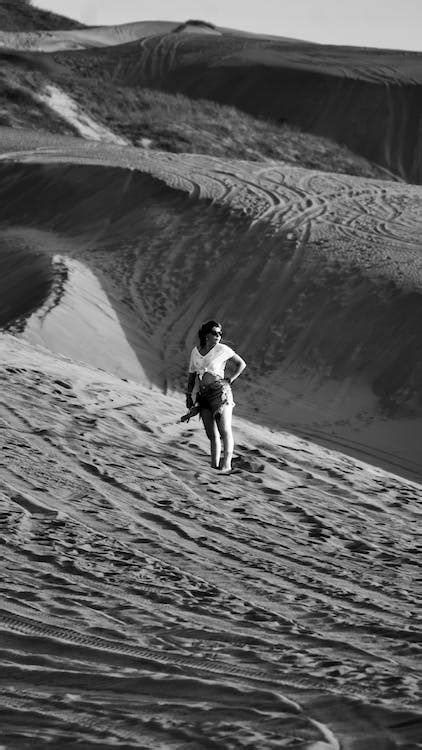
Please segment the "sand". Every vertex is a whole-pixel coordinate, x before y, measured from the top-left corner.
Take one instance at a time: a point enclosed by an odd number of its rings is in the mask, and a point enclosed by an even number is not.
[[[399,284],[402,296],[419,288],[420,268],[417,247],[420,188],[313,173],[273,164],[265,166],[190,156],[180,157],[63,138],[2,131],[3,159],[0,170],[2,239],[23,248],[27,257],[41,258],[54,283],[44,293],[43,303],[29,295],[19,327],[1,336],[1,434],[4,460],[1,477],[2,584],[0,610],[2,740],[6,747],[76,746],[169,747],[295,747],[310,750],[416,748],[422,733],[420,706],[420,646],[422,614],[418,577],[421,548],[418,532],[421,492],[419,481],[420,419],[412,414],[413,444],[399,443],[401,419],[383,414],[368,377],[354,374],[353,359],[332,380],[337,338],[311,379],[305,366],[307,345],[294,342],[286,363],[276,349],[259,368],[260,344],[280,301],[288,292],[291,309],[306,309],[303,278],[341,263],[343,306],[351,305],[345,337],[358,313],[346,294],[359,265],[364,292],[383,295]],[[184,410],[181,386],[195,323],[213,310],[232,323],[230,335],[250,366],[235,388],[236,473],[227,478],[208,468],[207,443],[198,419],[184,426],[178,420]],[[371,264],[365,265],[365,236],[370,240]],[[241,252],[243,261],[237,276],[232,272]],[[291,292],[300,277],[298,304]],[[388,242],[390,261],[381,262]]]
[[[377,748],[409,746],[421,736],[422,720],[416,714],[419,703],[420,599],[413,585],[421,550],[413,529],[420,516],[420,486],[304,440],[236,420],[239,474],[221,478],[205,465],[206,446],[199,424],[176,424],[180,401],[33,347],[5,334],[1,342],[2,375],[1,430],[3,456],[1,521],[3,585],[0,608],[0,625],[4,664],[1,678],[2,736],[7,743],[26,736],[36,747],[52,736],[57,747],[66,741],[109,744],[125,741],[127,746],[166,747],[213,742],[228,746],[278,747],[281,737],[302,748],[370,747],[357,741],[363,737]]]
[[[104,80],[120,87],[130,88],[144,87],[234,106],[258,118],[269,118],[276,123],[297,126],[300,130],[336,141],[385,170],[388,174],[418,184],[422,183],[420,92],[422,77],[422,55],[418,52],[325,45],[280,37],[262,36],[189,20],[185,22],[165,21],[139,22],[116,26],[47,31],[15,32],[0,32],[0,54],[44,70],[56,79],[62,77],[68,81],[92,77],[99,87]]]
[[[0,188],[0,220],[36,253],[71,258],[89,269],[103,290],[101,304],[78,284],[68,285],[63,305],[39,325],[35,314],[23,335],[60,353],[79,354],[89,364],[100,365],[105,319],[116,320],[116,340],[125,342],[107,350],[107,370],[137,378],[145,371],[144,381],[170,392],[183,390],[187,360],[199,322],[213,315],[230,321],[229,338],[249,363],[244,387],[248,394],[241,415],[260,423],[289,427],[329,445],[338,443],[358,456],[371,455],[378,465],[420,479],[422,427],[420,397],[422,366],[418,341],[421,306],[422,261],[419,246],[422,197],[420,187],[317,172],[269,162],[263,165],[194,155],[177,155],[39,135],[36,144],[28,134],[3,130],[4,158]],[[136,356],[120,356],[128,344]],[[86,326],[85,341],[81,341],[81,326]]]
[[[190,154],[174,154],[116,145],[93,123],[82,139],[0,128],[0,425],[2,464],[0,475],[0,748],[45,748],[294,748],[298,750],[418,750],[422,736],[421,677],[422,601],[421,595],[422,359],[420,329],[422,277],[421,232],[422,188],[416,185],[324,173],[270,161],[256,163]],[[227,477],[210,468],[207,441],[199,419],[182,424],[187,359],[200,323],[211,316],[223,322],[225,339],[249,365],[234,386],[235,471]],[[72,39],[107,44],[146,29],[72,30]],[[80,124],[87,121],[56,93],[52,98]]]
[[[149,21],[145,22],[137,22],[113,26],[91,27],[70,30],[58,29],[53,31],[39,30],[22,32],[10,31],[0,31],[0,47],[17,50],[53,52],[66,49],[82,49],[118,45],[157,35],[170,33],[179,26],[178,22],[167,21]]]
[[[422,77],[422,53],[325,45],[282,39],[269,39],[221,31],[220,35],[161,33],[108,48],[102,47],[58,52],[52,57],[66,75],[84,75],[98,79],[112,80],[113,84],[129,88],[140,86],[233,106],[254,116],[296,126],[303,131],[325,137],[345,146],[402,179],[415,183],[422,183],[420,92]],[[51,64],[51,54],[40,56],[46,66]]]

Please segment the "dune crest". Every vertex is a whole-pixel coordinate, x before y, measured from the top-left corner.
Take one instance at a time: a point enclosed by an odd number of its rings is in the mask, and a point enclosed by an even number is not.
[[[26,226],[73,238],[75,256],[99,276],[112,305],[119,303],[119,316],[142,369],[148,366],[150,380],[166,390],[183,388],[187,358],[197,321],[213,315],[230,320],[230,338],[249,361],[249,415],[254,419],[273,419],[332,442],[335,438],[363,456],[366,450],[382,464],[419,476],[421,413],[422,358],[412,343],[418,337],[422,260],[419,251],[421,194],[418,187],[301,170],[276,163],[263,166],[190,155],[182,156],[83,144],[69,138],[54,150],[26,151],[22,136],[13,157],[27,163],[1,166],[1,220],[11,227],[24,220]],[[133,334],[139,325],[154,352],[159,352],[160,368],[143,361],[148,349]]]
[[[172,33],[193,33],[202,34],[221,35],[222,32],[213,24],[208,22],[194,19],[191,19],[181,24],[174,29]]]
[[[113,48],[59,53],[57,59],[65,69],[79,72],[83,69],[87,77],[108,76],[124,87],[146,87],[172,93],[181,93],[193,99],[208,99],[221,104],[234,106],[252,115],[298,126],[302,130],[332,139],[407,181],[417,183],[422,181],[419,96],[422,83],[422,53],[340,47],[273,38],[269,39],[227,32],[219,35],[167,34],[149,37]]]
[[[116,25],[93,27],[87,27],[69,30],[62,29],[55,31],[38,30],[27,32],[10,32],[0,31],[0,46],[8,49],[44,52],[55,52],[61,50],[86,49],[126,44],[148,38],[181,31],[196,33],[213,33],[211,28],[204,22],[200,26],[189,21],[184,24],[174,21],[145,21]]]

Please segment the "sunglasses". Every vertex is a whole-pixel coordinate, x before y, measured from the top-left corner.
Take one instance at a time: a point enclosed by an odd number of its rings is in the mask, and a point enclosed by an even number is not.
[[[222,330],[211,330],[210,333],[215,336],[222,336]]]

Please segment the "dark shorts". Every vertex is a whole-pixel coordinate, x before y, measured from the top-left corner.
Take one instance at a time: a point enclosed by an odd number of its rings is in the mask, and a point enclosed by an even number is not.
[[[206,408],[210,410],[214,418],[218,418],[221,414],[223,409],[226,405],[232,407],[235,405],[233,399],[232,390],[228,382],[223,380],[218,380],[203,386],[201,384],[197,397],[197,402],[201,409]]]

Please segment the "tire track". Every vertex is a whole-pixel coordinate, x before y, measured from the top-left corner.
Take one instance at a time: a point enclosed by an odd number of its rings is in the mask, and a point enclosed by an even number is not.
[[[257,565],[257,559],[255,556],[249,560],[246,554],[248,547],[249,549],[250,541],[250,536],[249,531],[246,535],[242,534],[242,526],[237,523],[237,530],[238,528],[237,537],[241,531],[241,536],[245,536],[243,540],[239,539],[240,544],[243,546],[244,554],[239,558],[239,562],[243,567],[246,563],[248,567]],[[296,570],[296,575],[302,576],[303,572],[306,571],[307,562],[304,559],[303,563],[298,563],[291,559],[289,559],[289,565],[294,567]],[[270,562],[280,564],[280,560],[273,555],[269,555],[260,551],[260,559],[266,562]],[[99,485],[97,481],[93,481],[93,486],[103,494],[103,489],[101,479],[99,479]],[[191,494],[191,498],[199,501],[202,507],[203,502],[196,493]],[[181,489],[186,493],[186,485],[181,485]],[[126,491],[121,497],[121,502],[123,502],[126,495]],[[330,580],[325,576],[325,582],[327,586]],[[302,581],[301,586],[306,585],[306,578]],[[233,565],[233,559],[230,555],[230,564]],[[230,524],[229,539],[231,533],[232,523]],[[75,465],[75,471],[79,471],[77,465]],[[335,579],[331,579],[331,585],[333,585]],[[75,517],[74,510],[72,512],[73,519]],[[284,552],[283,557],[288,560]],[[92,528],[92,517],[90,523]],[[342,586],[344,586],[344,579],[342,582]],[[97,530],[102,530],[100,526]],[[186,550],[186,545],[184,545],[184,549]],[[120,491],[124,490],[123,486]],[[89,472],[87,476],[90,476]],[[42,440],[42,438],[38,440]],[[281,567],[280,572],[281,574]]]
[[[323,686],[318,680],[300,678],[299,682],[291,681],[283,675],[279,684],[278,677],[278,671],[269,665],[267,671],[240,667],[226,662],[222,663],[205,659],[165,653],[156,650],[134,646],[124,643],[113,642],[101,637],[84,634],[80,634],[66,628],[44,623],[38,623],[26,617],[11,614],[0,609],[0,628],[6,633],[15,633],[26,636],[30,636],[32,647],[35,638],[44,642],[48,639],[78,647],[83,651],[89,651],[101,652],[102,658],[113,657],[129,657],[135,661],[149,664],[154,671],[163,666],[172,671],[177,671],[182,667],[187,672],[191,671],[195,673],[216,675],[223,683],[233,679],[250,682],[257,682],[276,688],[280,684],[303,688],[314,688]],[[300,713],[301,709],[298,704],[279,694],[274,694],[278,705],[295,713]]]

